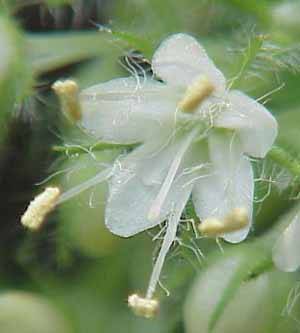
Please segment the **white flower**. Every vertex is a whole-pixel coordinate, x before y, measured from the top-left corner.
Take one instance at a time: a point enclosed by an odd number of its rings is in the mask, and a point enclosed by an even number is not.
[[[230,221],[234,209],[242,209],[247,215],[246,224],[240,230],[225,233],[236,229],[224,227],[222,237],[233,243],[240,242],[247,236],[251,224],[254,180],[252,170],[248,155],[263,158],[272,145],[277,134],[277,123],[271,114],[259,103],[241,92],[226,90],[226,81],[223,75],[215,66],[202,47],[193,37],[183,34],[176,34],[166,39],[154,54],[152,62],[153,73],[164,82],[149,78],[134,77],[117,79],[87,89],[81,93],[80,98],[82,113],[81,125],[95,136],[104,140],[122,143],[141,142],[140,146],[128,155],[119,159],[116,163],[110,183],[110,192],[106,209],[106,225],[115,234],[127,237],[153,227],[167,219],[168,225],[160,253],[155,265],[146,297],[151,298],[155,289],[165,257],[176,236],[177,227],[186,204],[191,195],[198,216],[203,223],[209,219]]]

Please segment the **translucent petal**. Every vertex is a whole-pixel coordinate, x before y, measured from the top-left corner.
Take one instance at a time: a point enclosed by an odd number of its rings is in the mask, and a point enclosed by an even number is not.
[[[287,272],[292,272],[297,270],[300,266],[300,244],[299,240],[300,234],[300,214],[297,214],[294,218],[290,224],[284,231],[280,237],[275,244],[273,251],[273,260],[276,266],[281,270]]]
[[[195,38],[186,34],[180,33],[171,36],[165,40],[164,40],[155,53],[152,60],[152,67],[155,74],[169,84],[176,86],[188,86],[194,80],[201,75],[205,75],[214,85],[218,91],[223,92],[225,89],[225,79],[223,75],[215,66],[212,60],[208,56],[204,49]]]
[[[224,128],[237,129],[243,146],[243,151],[248,154],[255,157],[264,157],[272,145],[277,135],[277,121],[267,109],[261,104],[239,91],[233,91],[228,94],[229,105],[215,120],[215,126]]]
[[[158,131],[166,130],[172,118],[175,108],[175,103],[172,98],[167,87],[161,83],[148,78],[144,83],[140,77],[140,82],[133,78],[121,78],[93,86],[83,91],[80,96],[80,100],[82,108],[82,116],[81,125],[92,134],[98,138],[108,141],[127,143],[140,141],[144,141]]]
[[[199,180],[195,185],[193,192],[193,200],[197,214],[201,220],[212,217],[222,219],[230,213],[234,208],[243,208],[247,209],[249,216],[249,225],[241,230],[224,235],[223,238],[230,242],[235,243],[242,241],[247,235],[251,226],[252,212],[253,191],[254,185],[252,168],[249,160],[242,154],[241,147],[237,137],[232,134],[216,130],[209,136],[209,153],[212,164],[210,172],[210,176]]]
[[[159,217],[154,220],[149,220],[149,211],[160,190],[172,164],[174,156],[182,144],[182,140],[177,140],[163,149],[158,146],[154,146],[145,145],[139,148],[122,160],[114,176],[110,185],[110,193],[106,208],[106,226],[115,234],[125,237],[130,236],[150,228],[165,220],[173,209],[177,202],[181,202],[191,193],[192,187],[191,174],[185,174],[185,171],[188,166],[192,166],[196,156],[194,152],[190,149],[184,154],[182,162],[176,174],[176,178],[172,183],[162,207]]]

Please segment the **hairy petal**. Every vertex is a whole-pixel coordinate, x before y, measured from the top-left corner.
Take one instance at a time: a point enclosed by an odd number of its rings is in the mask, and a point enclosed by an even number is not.
[[[193,199],[197,215],[202,220],[213,217],[214,218],[222,219],[229,214],[236,208],[245,208],[249,216],[249,225],[240,230],[221,236],[226,240],[233,243],[239,242],[246,238],[251,225],[254,184],[252,168],[249,160],[242,153],[241,146],[238,139],[234,134],[216,130],[209,136],[209,153],[212,164],[210,172],[210,176],[199,180],[195,185],[193,192]]]
[[[194,175],[190,173],[186,174],[185,170],[193,166],[197,157],[191,146],[183,155],[181,163],[176,173],[176,177],[172,182],[169,190],[162,204],[159,216],[155,219],[149,219],[149,213],[161,189],[173,163],[174,157],[184,142],[184,138],[179,138],[162,149],[161,141],[157,142],[159,144],[147,144],[137,149],[122,160],[121,160],[110,185],[110,193],[106,208],[106,225],[112,232],[123,237],[127,237],[153,227],[166,219],[177,204],[190,195],[192,188]]]
[[[233,129],[237,130],[243,147],[243,151],[248,154],[255,157],[264,157],[273,144],[278,132],[276,119],[272,115],[263,105],[239,91],[232,91],[228,94],[229,104],[223,112],[222,111],[215,120],[214,125],[218,127]]]
[[[140,82],[134,78],[130,77],[111,80],[111,81],[93,86],[83,91],[80,96],[80,101],[82,109],[82,114],[81,125],[88,131],[96,137],[103,140],[123,143],[142,142],[149,138],[155,133],[171,127],[170,124],[175,107],[175,103],[166,86],[159,82],[149,79],[144,82],[140,77]]]
[[[215,66],[212,60],[208,56],[204,49],[195,38],[186,34],[180,33],[171,36],[163,41],[155,53],[152,60],[152,66],[154,73],[170,85],[177,86],[187,86],[192,83],[195,79],[201,75],[205,75],[211,81],[218,91],[223,92],[225,89],[225,79],[223,75]]]

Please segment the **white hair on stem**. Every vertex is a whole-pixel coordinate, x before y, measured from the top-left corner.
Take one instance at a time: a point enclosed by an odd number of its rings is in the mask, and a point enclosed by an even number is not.
[[[159,280],[158,283],[160,287],[165,293],[168,298],[170,296],[170,292],[164,284]]]
[[[298,324],[300,325],[300,321],[293,315],[293,310],[299,300],[300,296],[300,284],[298,281],[295,286],[291,289],[288,295],[286,306],[283,309],[281,313],[282,316],[288,316]]]
[[[196,248],[191,245],[187,244],[180,239],[181,238],[176,238],[177,243],[181,246],[191,251],[195,256],[199,264],[202,264],[203,257],[203,253],[201,251],[199,252],[197,248]],[[193,244],[194,246],[196,245],[194,244]]]
[[[49,182],[51,180],[57,176],[61,175],[62,174],[66,174],[67,179],[69,180],[69,178],[71,175],[73,173],[88,167],[90,166],[90,160],[89,162],[83,163],[82,162],[77,165],[69,167],[66,168],[52,173],[48,176],[39,182],[35,183],[35,185],[42,185]],[[98,160],[91,155],[90,156],[92,159],[97,165],[98,166],[108,167],[109,165],[108,163],[100,162],[96,161]]]

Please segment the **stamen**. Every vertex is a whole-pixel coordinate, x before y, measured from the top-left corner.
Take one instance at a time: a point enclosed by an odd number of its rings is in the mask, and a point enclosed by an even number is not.
[[[135,294],[128,296],[128,305],[133,311],[137,316],[145,317],[146,318],[151,318],[155,316],[158,313],[159,309],[159,303],[157,300],[153,299],[143,298],[136,294]]]
[[[199,231],[204,235],[208,237],[218,237],[226,233],[237,231],[247,226],[249,222],[248,214],[246,208],[235,208],[222,220],[215,218],[209,218],[204,220],[198,227]]]
[[[147,299],[152,299],[154,293],[156,288],[165,259],[168,252],[172,244],[176,237],[177,228],[179,223],[182,211],[186,203],[188,197],[187,195],[186,200],[181,201],[181,207],[176,209],[169,219],[167,229],[158,257],[156,261],[151,275],[149,284],[146,296]]]
[[[81,119],[81,109],[78,97],[79,93],[79,88],[76,82],[72,80],[67,80],[63,81],[56,81],[52,86],[52,88],[55,92],[59,98],[62,110],[71,121],[75,122]]]
[[[211,95],[215,88],[212,83],[208,79],[206,76],[200,76],[188,86],[182,99],[179,101],[178,106],[179,109],[184,112],[193,112],[198,105],[206,98]]]
[[[181,162],[184,155],[186,151],[197,134],[199,130],[198,128],[195,128],[187,137],[183,142],[171,164],[170,168],[161,188],[150,209],[148,215],[148,219],[151,221],[155,221],[159,218],[161,211],[163,205],[173,182]]]
[[[45,219],[46,215],[54,209],[58,205],[70,199],[80,193],[108,179],[112,174],[113,167],[110,167],[97,174],[96,176],[79,185],[74,187],[67,191],[61,194],[60,190],[56,187],[48,187],[44,192],[40,194],[31,202],[26,211],[23,215],[21,219],[21,223],[26,227],[32,230],[38,230],[42,224]]]
[[[95,176],[80,184],[70,189],[62,194],[59,199],[57,203],[58,204],[60,204],[66,201],[80,193],[90,188],[91,187],[96,185],[108,179],[112,174],[112,167],[110,167],[100,172]]]
[[[21,218],[21,223],[27,228],[34,230],[38,230],[41,226],[47,214],[51,212],[55,207],[58,201],[60,194],[60,190],[56,187],[48,187],[42,193],[35,197],[33,201],[29,205],[27,209]]]

